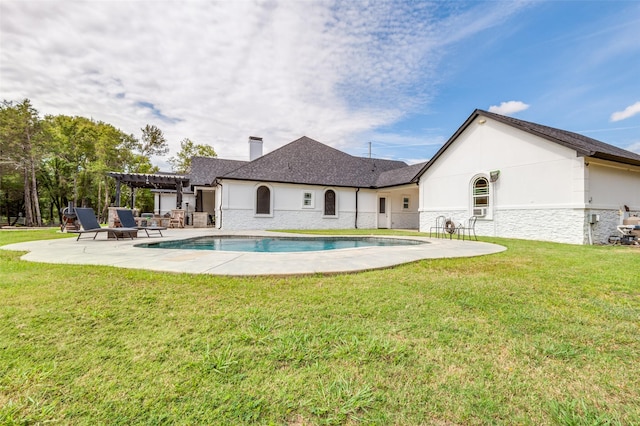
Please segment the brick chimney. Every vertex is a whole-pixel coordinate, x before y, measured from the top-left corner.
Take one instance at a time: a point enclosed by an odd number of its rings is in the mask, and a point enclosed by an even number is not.
[[[248,141],[250,146],[250,162],[262,156],[263,154],[263,141],[261,137],[250,136]]]

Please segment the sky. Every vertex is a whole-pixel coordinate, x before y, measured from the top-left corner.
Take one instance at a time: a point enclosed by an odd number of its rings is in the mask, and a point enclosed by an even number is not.
[[[171,170],[166,160],[177,153],[182,139],[212,146],[222,159],[249,160],[248,136],[263,137],[265,154],[304,135],[354,155],[392,159],[415,163],[428,160],[477,108],[579,133],[640,154],[640,1],[495,1],[235,0],[0,0],[0,99],[19,102],[27,97],[41,114],[82,116],[109,123],[139,138],[145,124],[158,125],[169,142],[170,154],[151,160],[163,170]]]

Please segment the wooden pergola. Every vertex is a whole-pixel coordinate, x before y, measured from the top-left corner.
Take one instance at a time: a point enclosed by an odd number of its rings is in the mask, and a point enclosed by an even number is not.
[[[106,174],[116,180],[116,207],[120,207],[121,203],[121,185],[124,184],[128,186],[132,189],[131,194],[131,205],[135,206],[135,188],[141,188],[167,190],[176,190],[176,208],[181,208],[182,204],[182,188],[189,185],[189,180],[188,176],[166,173],[151,174],[135,173],[109,172]]]

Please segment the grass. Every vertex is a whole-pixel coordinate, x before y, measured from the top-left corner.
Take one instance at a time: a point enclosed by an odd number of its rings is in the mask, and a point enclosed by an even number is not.
[[[454,425],[508,424],[615,425],[640,424],[640,250],[632,247],[597,247],[483,238],[509,247],[506,252],[479,258],[427,260],[378,271],[329,276],[242,278],[160,273],[101,267],[37,264],[19,260],[20,253],[0,251],[0,424],[258,424],[291,425],[421,424]],[[59,237],[52,231],[0,232],[0,245],[23,240]]]

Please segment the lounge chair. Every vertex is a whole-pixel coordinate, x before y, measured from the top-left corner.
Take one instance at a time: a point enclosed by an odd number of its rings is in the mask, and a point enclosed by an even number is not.
[[[147,237],[151,237],[150,232],[157,232],[162,238],[162,230],[166,230],[168,228],[161,226],[138,226],[133,215],[133,211],[126,209],[116,209],[117,214],[119,219],[122,226],[128,228],[134,228],[138,230],[145,231]]]
[[[109,237],[113,236],[117,239],[128,237],[132,239],[137,236],[137,229],[133,228],[117,228],[101,227],[96,218],[94,210],[91,208],[75,208],[77,218],[81,225],[82,229],[77,231],[71,231],[79,234],[77,240],[78,241],[84,233],[94,233],[93,239],[95,239],[99,232],[107,232]]]

